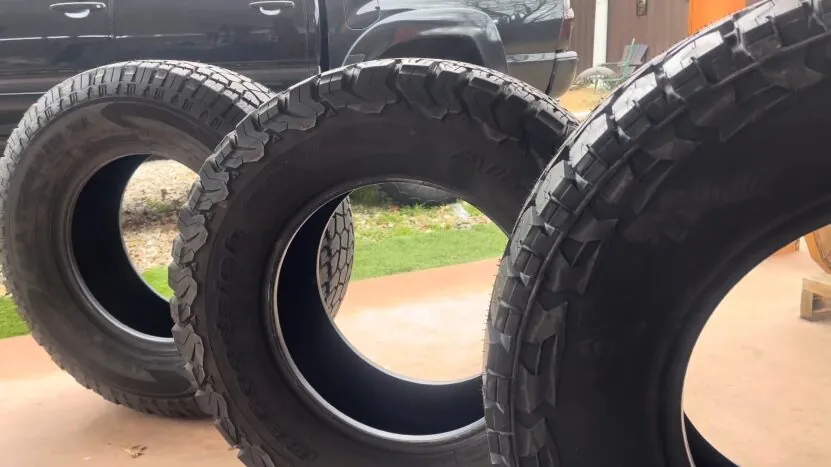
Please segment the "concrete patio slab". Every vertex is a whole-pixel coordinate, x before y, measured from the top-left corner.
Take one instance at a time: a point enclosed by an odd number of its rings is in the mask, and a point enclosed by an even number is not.
[[[802,467],[831,465],[831,369],[831,322],[811,323],[798,319],[801,278],[818,271],[803,252],[770,259],[757,268],[727,297],[704,332],[691,364],[685,401],[688,410],[705,435],[741,465]],[[241,465],[209,422],[183,422],[142,415],[107,403],[58,370],[29,337],[0,340],[0,458],[0,465],[18,467],[116,467],[125,466],[182,467],[228,467]],[[479,370],[481,362],[483,322],[497,263],[487,261],[352,283],[338,319],[340,329],[360,351],[391,370],[422,378],[453,379]],[[420,350],[404,353],[393,349],[414,345]],[[141,456],[134,458],[132,447],[145,447]]]

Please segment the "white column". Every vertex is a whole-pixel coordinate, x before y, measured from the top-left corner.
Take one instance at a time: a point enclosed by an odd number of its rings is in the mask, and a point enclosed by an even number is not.
[[[609,12],[609,0],[595,0],[595,16],[594,33],[593,56],[593,67],[607,62],[608,30]]]

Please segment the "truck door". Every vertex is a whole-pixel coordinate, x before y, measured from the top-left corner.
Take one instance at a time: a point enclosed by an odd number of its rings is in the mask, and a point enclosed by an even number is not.
[[[309,4],[314,0],[113,0],[115,7],[116,52],[120,60],[141,59],[178,59],[213,64],[234,70],[277,90],[282,89],[317,72],[319,59],[309,51],[317,51],[307,43],[315,38],[309,35]]]
[[[108,63],[112,59],[111,48],[113,39],[108,1],[32,0],[0,0],[0,139],[8,135],[21,118],[26,109],[46,91],[63,80],[84,70]]]

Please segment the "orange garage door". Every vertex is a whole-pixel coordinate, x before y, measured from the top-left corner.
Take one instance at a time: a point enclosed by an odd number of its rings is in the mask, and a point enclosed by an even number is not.
[[[689,31],[691,34],[706,26],[747,6],[747,0],[689,0]]]

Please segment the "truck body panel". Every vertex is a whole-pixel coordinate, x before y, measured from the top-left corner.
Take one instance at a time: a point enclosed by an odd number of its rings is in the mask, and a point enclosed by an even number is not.
[[[51,0],[0,0],[0,141],[16,126],[25,110],[47,90],[67,78],[88,69],[119,61],[142,59],[176,59],[208,63],[231,69],[278,90],[324,70],[347,64],[403,53],[409,56],[460,59],[508,73],[556,96],[567,90],[576,68],[576,54],[567,51],[573,13],[567,0],[307,0],[197,0],[127,0],[77,1]]]

